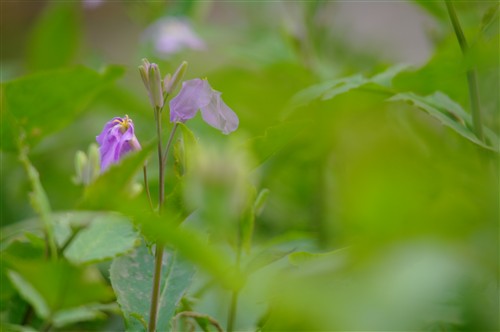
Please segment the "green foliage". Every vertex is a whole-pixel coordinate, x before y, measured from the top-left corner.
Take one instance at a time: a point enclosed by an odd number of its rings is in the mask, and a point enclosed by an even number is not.
[[[436,92],[435,94],[424,97],[421,97],[412,93],[405,93],[397,94],[390,98],[389,101],[405,101],[410,102],[419,108],[425,111],[438,120],[444,125],[450,127],[459,134],[471,141],[487,149],[498,151],[498,137],[489,129],[485,128],[485,132],[489,143],[482,142],[474,133],[472,129],[472,119],[470,114],[465,112],[460,105],[441,92]]]
[[[31,68],[35,70],[43,70],[63,67],[71,63],[75,56],[80,43],[81,31],[81,13],[78,2],[51,2],[45,9],[43,14],[36,23],[34,28],[33,33],[29,47],[29,57],[28,62]]]
[[[70,261],[76,264],[91,263],[113,258],[118,255],[132,250],[138,244],[138,235],[134,230],[131,222],[127,219],[118,215],[109,214],[107,215],[99,215],[85,228],[79,232],[69,244],[64,252],[64,256]]]
[[[149,317],[150,295],[151,297],[154,262],[154,257],[144,244],[133,252],[114,260],[110,269],[111,281],[126,321],[128,331],[146,331]],[[192,265],[185,262],[175,253],[167,251],[164,256],[162,279],[159,304],[159,317],[157,325],[159,330],[168,330],[177,305],[189,286],[195,271]]]
[[[7,121],[2,121],[2,131],[1,150],[14,150],[17,146],[16,142],[19,129],[26,133],[26,143],[31,146],[50,134],[63,128],[75,120],[76,116],[85,109],[96,95],[123,74],[123,68],[110,66],[102,74],[81,66],[71,68],[67,68],[30,75],[2,84],[2,117]],[[7,132],[2,132],[5,127]]]

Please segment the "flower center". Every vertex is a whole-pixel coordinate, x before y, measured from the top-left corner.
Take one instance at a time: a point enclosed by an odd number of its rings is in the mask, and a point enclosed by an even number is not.
[[[125,118],[122,118],[114,120],[114,122],[118,123],[121,127],[120,126],[120,130],[122,133],[126,132],[130,125],[132,121],[128,116],[129,115],[125,115]]]

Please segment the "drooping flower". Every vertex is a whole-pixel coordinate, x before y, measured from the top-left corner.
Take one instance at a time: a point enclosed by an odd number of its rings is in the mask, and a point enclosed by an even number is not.
[[[194,117],[200,109],[203,120],[210,125],[220,130],[225,134],[232,132],[237,129],[239,122],[237,115],[225,104],[221,97],[221,92],[212,89],[207,80],[197,79],[193,79],[188,81],[183,82],[181,90],[177,96],[170,101],[170,118],[171,122],[184,122]]]
[[[103,172],[111,165],[119,162],[123,156],[132,151],[142,149],[134,133],[134,128],[133,121],[126,115],[124,118],[116,117],[106,123],[101,133],[95,138],[100,147],[99,149],[101,164],[101,172]]]
[[[204,42],[195,32],[188,21],[181,18],[170,17],[157,20],[146,32],[146,38],[152,41],[155,50],[159,56],[167,57],[171,55],[179,52],[185,49],[200,50],[204,50],[206,46]]]

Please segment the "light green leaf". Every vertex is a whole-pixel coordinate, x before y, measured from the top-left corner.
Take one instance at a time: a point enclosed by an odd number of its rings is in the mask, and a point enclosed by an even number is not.
[[[47,318],[61,310],[73,308],[88,304],[104,301],[110,301],[113,297],[111,290],[105,283],[99,272],[93,267],[78,267],[71,265],[65,261],[53,261],[26,259],[22,259],[4,252],[2,255],[2,262],[9,270],[8,275],[13,284],[24,299],[30,303],[41,317]]]
[[[397,94],[390,98],[389,101],[403,101],[408,102],[425,111],[444,125],[452,129],[459,134],[478,145],[487,149],[497,151],[498,149],[498,137],[491,130],[484,128],[485,134],[492,145],[489,145],[479,140],[472,130],[472,119],[470,114],[464,111],[460,105],[441,92],[437,92],[432,95],[422,97],[410,92]]]
[[[380,89],[380,91],[387,91],[392,85],[392,81],[395,76],[409,67],[403,64],[399,64],[388,68],[384,71],[370,78],[367,78],[360,74],[342,78],[336,79],[311,86],[299,92],[293,96],[289,104],[289,106],[292,110],[299,107],[304,106],[316,100],[329,100],[339,95],[368,84],[371,84]]]
[[[154,269],[154,257],[145,245],[141,245],[131,254],[117,258],[113,262],[110,269],[110,278],[117,297],[118,302],[123,312],[127,325],[127,331],[140,331],[146,329],[145,325],[149,319],[150,301]],[[159,310],[157,326],[160,331],[169,330],[170,321],[174,314],[176,307],[182,296],[189,286],[195,271],[193,267],[180,259],[177,255],[170,251],[166,251],[164,256],[159,304]]]
[[[137,243],[138,239],[138,235],[134,230],[130,221],[126,218],[116,214],[100,215],[85,229],[80,231],[64,252],[65,257],[69,260],[75,263],[87,263],[96,262],[112,258],[116,256],[127,252],[133,249]]]
[[[145,164],[155,144],[153,142],[144,145],[141,151],[131,153],[124,157],[118,164],[114,164],[85,189],[83,200],[80,204],[80,207],[88,209],[103,209],[116,210],[128,201],[132,195],[131,187],[135,176],[142,168]]]
[[[9,271],[8,276],[13,284],[16,288],[21,296],[28,302],[32,305],[38,315],[43,318],[48,318],[51,312],[47,303],[41,294],[26,280],[22,276],[17,273],[13,271]]]
[[[79,44],[81,33],[80,29],[81,19],[81,12],[80,3],[76,2],[53,2],[48,5],[35,25],[30,44],[28,46],[28,61],[31,68],[36,70],[43,69],[50,69],[64,66],[70,63],[76,54],[77,48]]]
[[[90,321],[98,319],[105,319],[107,316],[102,312],[105,310],[117,311],[117,306],[114,302],[110,304],[93,304],[79,307],[72,309],[63,310],[56,313],[53,318],[53,322],[54,326],[60,328],[67,325],[79,322],[86,321]]]
[[[102,74],[81,66],[75,67],[44,72],[27,76],[2,84],[2,130],[6,128],[6,133],[2,133],[2,139],[0,148],[7,150],[15,150],[18,132],[21,127],[26,134],[27,145],[33,145],[49,134],[61,129],[73,121],[78,114],[85,109],[95,96],[123,74],[123,69],[119,67],[108,67]]]

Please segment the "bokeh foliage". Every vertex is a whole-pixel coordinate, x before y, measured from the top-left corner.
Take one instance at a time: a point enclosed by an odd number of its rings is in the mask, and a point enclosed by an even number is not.
[[[158,57],[146,43],[108,39],[105,35],[92,41],[89,24],[95,17],[78,2],[52,2],[42,5],[23,41],[24,58],[2,58],[1,115],[1,291],[2,328],[21,331],[30,329],[141,330],[147,323],[152,262],[151,245],[158,240],[168,247],[162,297],[165,312],[160,325],[167,329],[175,319],[179,328],[195,323],[205,331],[214,330],[213,319],[225,327],[232,294],[239,298],[235,330],[498,330],[499,114],[499,4],[475,1],[455,3],[471,51],[464,56],[460,51],[443,2],[411,1],[407,5],[434,22],[433,53],[425,64],[389,63],[375,54],[358,52],[330,26],[318,19],[322,12],[335,12],[338,2],[269,3],[143,2],[109,2],[93,10],[106,18],[106,29],[121,31],[133,21],[137,36],[156,18],[176,15],[189,17],[209,47],[204,52],[185,51],[167,58]],[[173,72],[182,59],[189,62],[188,78],[206,77],[240,118],[240,128],[230,136],[222,135],[196,118],[180,128],[167,167],[167,203],[162,218],[151,212],[145,194],[134,189],[142,181],[141,168],[148,162],[150,188],[154,198],[159,189],[154,147],[154,117],[136,68],[145,56],[158,63],[164,74]],[[110,117],[128,115],[133,118],[143,150],[130,156],[85,187],[73,183],[75,152],[87,149]],[[478,138],[472,125],[466,71],[477,71],[485,141]],[[44,237],[48,226],[53,231],[59,258],[49,260]],[[293,11],[293,27],[275,23]],[[31,206],[31,202],[45,202],[44,215]],[[203,314],[192,318],[180,317],[183,311]],[[168,114],[163,114],[164,125],[169,131]],[[225,8],[228,17],[214,15]]]

